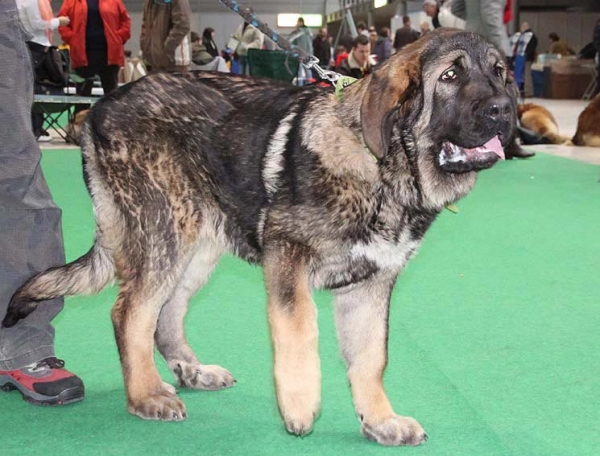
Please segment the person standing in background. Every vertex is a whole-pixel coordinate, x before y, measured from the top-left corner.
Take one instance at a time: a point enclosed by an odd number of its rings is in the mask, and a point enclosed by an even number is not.
[[[345,58],[335,70],[342,75],[349,76],[356,79],[361,79],[372,73],[373,69],[370,60],[370,41],[366,36],[359,34],[354,40],[351,52],[348,55],[346,59]]]
[[[82,83],[77,85],[77,93],[83,96],[91,95],[93,84],[93,79],[97,74],[100,78],[104,94],[108,94],[118,87],[118,78],[119,68],[125,65],[124,44],[129,40],[131,33],[131,21],[126,9],[121,0],[65,0],[59,11],[58,16],[67,16],[70,20],[69,24],[59,27],[59,32],[63,41],[69,46],[71,65],[77,75],[86,80]]]
[[[507,0],[452,0],[451,9],[452,14],[466,21],[466,30],[475,32],[484,36],[506,55],[510,55],[510,48],[508,35],[504,21],[505,9]]]
[[[419,32],[412,28],[411,20],[409,16],[403,16],[403,27],[398,29],[395,34],[393,46],[396,51],[397,52],[405,46],[417,40],[420,36]]]
[[[431,17],[432,22],[434,29],[441,27],[439,19],[439,15],[440,11],[438,3],[436,0],[425,0],[423,3],[423,9],[427,16]]]
[[[531,74],[531,66],[535,59],[538,40],[527,22],[523,22],[521,26],[521,32],[516,44],[514,54],[514,68],[515,80],[523,96],[531,96],[533,92],[533,84]]]
[[[301,49],[309,55],[313,55],[313,40],[311,31],[305,24],[304,18],[300,17],[297,20],[296,28],[292,33],[291,44]],[[308,80],[312,78],[312,70],[300,65],[298,72],[298,85],[305,85]]]
[[[70,23],[70,19],[66,16],[54,17],[50,3],[50,0],[17,0],[17,6],[21,22],[24,28],[31,36],[27,43],[30,52],[35,77],[35,70],[44,55],[47,51],[48,47],[52,45],[53,33],[59,26],[66,26]],[[38,141],[43,142],[51,141],[52,137],[43,129],[44,117],[43,113],[32,108],[31,116],[33,132]],[[38,92],[38,84],[34,76],[34,92]]]
[[[313,42],[313,46],[314,54],[319,60],[319,66],[325,69],[328,68],[331,62],[331,48],[328,35],[327,28],[323,26],[319,31],[318,35],[314,38]]]
[[[140,44],[144,60],[150,65],[152,71],[184,72],[189,70],[189,66],[191,62],[189,38],[192,15],[189,0],[144,0]]]
[[[392,41],[390,37],[390,29],[384,26],[380,31],[377,41],[374,48],[374,53],[377,57],[377,62],[379,66],[384,62],[391,56],[392,52]]]
[[[232,36],[232,38],[238,42],[236,49],[234,49],[236,57],[239,63],[239,73],[243,75],[249,75],[249,69],[247,55],[249,49],[261,49],[264,42],[264,36],[260,30],[248,22],[245,22],[239,26]]]
[[[0,68],[0,168],[0,322],[4,319],[12,295],[26,280],[50,267],[63,265],[65,261],[61,223],[61,211],[52,198],[40,165],[41,155],[39,147],[32,133],[30,111],[33,100],[33,77],[32,64],[25,41],[33,38],[22,29],[15,0],[0,0],[0,41],[2,49],[2,64]],[[3,391],[17,390],[27,402],[37,405],[62,405],[84,400],[84,385],[80,378],[64,368],[65,362],[55,358],[53,318],[63,309],[63,298],[57,298],[46,302],[26,319],[9,328],[0,325],[0,383]],[[8,420],[11,412],[3,408],[4,415]],[[2,452],[6,455],[6,444]]]

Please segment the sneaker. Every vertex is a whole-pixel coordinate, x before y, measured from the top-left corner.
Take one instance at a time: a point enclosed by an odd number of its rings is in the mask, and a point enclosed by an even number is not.
[[[63,405],[83,400],[84,396],[84,386],[81,379],[64,368],[64,361],[51,357],[18,370],[8,371],[0,371],[0,389],[6,391],[19,390],[25,401],[37,405]]]
[[[53,140],[52,136],[51,136],[47,134],[41,134],[37,139],[38,142],[50,142]]]

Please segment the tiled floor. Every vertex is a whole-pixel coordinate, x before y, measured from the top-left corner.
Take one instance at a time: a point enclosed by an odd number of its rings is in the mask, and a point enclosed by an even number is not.
[[[577,100],[560,100],[540,99],[532,98],[525,101],[539,104],[545,107],[551,112],[558,122],[560,133],[568,137],[572,137],[575,133],[577,125],[578,116],[588,103],[587,101]],[[600,164],[600,148],[548,145],[525,146],[537,152],[546,153],[576,160],[592,164]],[[77,148],[76,146],[67,144],[54,132],[50,132],[54,137],[53,141],[49,143],[40,143],[41,149],[54,149]]]

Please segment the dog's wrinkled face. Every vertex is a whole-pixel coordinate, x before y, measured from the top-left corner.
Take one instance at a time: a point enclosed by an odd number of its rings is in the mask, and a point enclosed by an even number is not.
[[[463,174],[488,168],[504,157],[503,147],[512,136],[516,125],[516,101],[513,95],[512,82],[507,79],[507,71],[503,56],[495,47],[478,34],[444,29],[431,33],[404,49],[373,75],[361,112],[365,141],[370,150],[380,158],[397,150],[390,146],[400,135],[405,141],[405,152],[414,157],[421,167],[436,168],[426,171],[432,178],[434,174]]]
[[[430,78],[424,82],[424,88],[431,98],[432,111],[429,123],[429,131],[439,167],[445,172],[460,173],[488,168],[500,159],[504,158],[503,146],[511,138],[516,120],[515,104],[511,98],[507,80],[507,72],[503,57],[497,49],[477,35],[471,34],[462,34],[444,41],[433,51],[425,52],[421,57],[427,61],[424,65],[424,75]],[[435,54],[436,58],[428,57],[428,54]]]

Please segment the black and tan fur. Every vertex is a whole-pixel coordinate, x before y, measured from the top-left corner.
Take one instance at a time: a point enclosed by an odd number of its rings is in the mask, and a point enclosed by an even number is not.
[[[600,95],[598,93],[586,107],[579,116],[576,133],[572,140],[574,145],[593,147],[600,147]]]
[[[201,364],[184,337],[183,321],[189,298],[205,284],[220,256],[227,251],[263,267],[268,296],[268,312],[274,352],[274,373],[278,405],[288,431],[301,436],[310,432],[320,408],[321,382],[316,311],[312,296],[314,287],[333,290],[338,336],[363,434],[385,445],[416,445],[426,440],[425,432],[414,419],[395,414],[381,382],[387,362],[388,306],[396,278],[417,249],[427,229],[444,206],[466,195],[475,183],[477,171],[494,165],[497,156],[443,166],[439,159],[441,143],[447,140],[466,148],[476,148],[498,133],[507,140],[513,133],[516,113],[507,93],[506,73],[500,53],[478,35],[454,31],[434,32],[392,57],[375,74],[348,87],[339,101],[330,89],[296,87],[267,81],[210,75],[153,75],[130,84],[94,105],[81,138],[85,177],[94,205],[97,227],[95,243],[89,253],[72,263],[46,271],[30,280],[15,293],[3,324],[11,326],[34,310],[38,302],[55,296],[97,292],[115,277],[121,287],[112,316],[123,369],[129,411],[145,419],[182,420],[187,410],[171,386],[162,381],[154,364],[154,348],[162,354],[182,387],[216,390],[234,385],[233,376],[221,367]],[[449,82],[442,75],[458,75]]]

